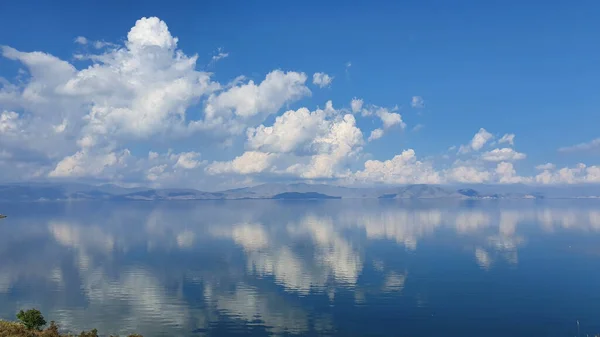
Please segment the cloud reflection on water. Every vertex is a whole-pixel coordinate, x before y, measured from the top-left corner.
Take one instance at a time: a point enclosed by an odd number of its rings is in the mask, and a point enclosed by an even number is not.
[[[194,330],[206,331],[224,324],[229,330],[259,328],[274,334],[300,334],[319,330],[324,333],[335,328],[333,317],[325,314],[315,317],[308,298],[322,297],[333,305],[350,295],[355,303],[369,303],[370,297],[385,294],[401,296],[410,283],[410,267],[403,266],[403,251],[419,255],[421,244],[450,235],[446,243],[455,248],[472,251],[473,263],[487,271],[504,261],[513,266],[519,264],[518,251],[527,244],[532,235],[551,235],[562,230],[573,232],[600,232],[600,214],[595,207],[575,207],[539,205],[528,207],[513,205],[474,208],[428,205],[410,208],[395,204],[347,204],[338,201],[313,204],[250,201],[212,204],[148,204],[140,203],[97,205],[82,204],[81,209],[37,217],[32,213],[13,218],[20,231],[0,227],[0,257],[5,263],[0,264],[0,315],[9,319],[20,304],[39,304],[50,318],[75,331],[92,326],[111,333],[140,332],[150,334],[157,331],[174,336]],[[27,250],[17,257],[14,252],[22,242],[38,242],[43,254]],[[385,254],[377,253],[372,247],[379,242],[396,244],[399,250]],[[417,294],[415,301],[421,306],[425,295]],[[22,298],[9,297],[19,287]],[[366,272],[370,273],[367,281],[363,280]]]

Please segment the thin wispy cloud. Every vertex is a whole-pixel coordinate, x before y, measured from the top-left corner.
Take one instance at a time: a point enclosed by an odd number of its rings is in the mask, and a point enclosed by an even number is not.
[[[411,107],[414,108],[418,109],[423,108],[425,104],[424,99],[420,96],[413,96],[411,102]]]
[[[213,63],[225,58],[229,57],[229,53],[225,52],[224,51],[222,47],[221,47],[217,49],[217,51],[216,55],[213,55],[211,60]]]
[[[576,152],[593,151],[600,150],[600,138],[597,138],[593,140],[592,141],[578,144],[571,146],[562,147],[557,150],[560,152],[567,153],[572,152]]]

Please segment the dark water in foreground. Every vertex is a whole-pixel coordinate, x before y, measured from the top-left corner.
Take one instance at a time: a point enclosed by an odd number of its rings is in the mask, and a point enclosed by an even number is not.
[[[58,203],[0,204],[0,211],[10,216],[0,221],[0,318],[11,319],[19,308],[39,307],[46,317],[73,331],[97,327],[103,333],[139,332],[146,336],[265,335],[420,336],[577,336],[576,320],[580,320],[581,336],[600,332],[600,201],[528,201],[455,203],[376,201],[264,201],[196,202]]]

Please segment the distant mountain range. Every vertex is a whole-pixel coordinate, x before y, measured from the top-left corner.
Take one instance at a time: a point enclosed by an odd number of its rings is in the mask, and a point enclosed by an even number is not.
[[[297,183],[291,184],[273,183],[216,192],[205,192],[192,189],[168,189],[126,188],[108,184],[98,186],[81,184],[29,183],[0,185],[0,201],[55,201],[78,200],[223,200],[250,199],[411,199],[531,199],[554,198],[600,198],[600,185],[558,186],[531,186],[518,184],[512,185],[480,185],[444,186],[420,184],[391,187],[373,187],[367,188],[334,186],[334,185]]]

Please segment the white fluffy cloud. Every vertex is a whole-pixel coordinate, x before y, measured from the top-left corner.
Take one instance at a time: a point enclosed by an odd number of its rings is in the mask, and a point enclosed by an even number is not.
[[[130,154],[128,150],[118,153],[112,152],[92,155],[86,151],[82,150],[70,156],[66,157],[59,162],[54,170],[49,173],[49,177],[72,177],[95,176],[100,176],[107,169],[118,166],[122,167],[126,165],[126,161]]]
[[[499,162],[495,171],[495,172],[498,177],[498,183],[521,183],[528,182],[532,179],[518,176],[514,167],[512,163],[508,162]]]
[[[595,183],[600,183],[600,166],[588,166],[582,163],[580,163],[573,167],[566,167],[559,169],[555,169],[552,166],[544,167],[544,171],[535,176],[535,182],[542,184],[572,184]]]
[[[306,151],[311,150],[305,147],[310,147],[313,143],[314,138],[318,135],[327,132],[330,126],[328,118],[335,113],[331,102],[327,102],[325,110],[318,109],[312,112],[305,108],[301,108],[295,111],[291,110],[276,118],[274,124],[268,127],[261,125],[256,128],[249,128],[247,132],[248,140],[247,144],[250,149],[266,152],[271,152],[286,153],[303,149]]]
[[[10,132],[14,132],[18,130],[20,126],[19,125],[19,116],[16,112],[8,111],[4,111],[0,116],[0,133],[5,134],[9,133]]]
[[[498,162],[505,161],[513,161],[525,159],[526,155],[524,153],[520,153],[516,151],[511,148],[499,148],[486,152],[481,155],[482,159],[486,161]]]
[[[214,175],[217,174],[231,173],[242,174],[251,174],[260,173],[266,171],[270,168],[277,156],[276,154],[253,151],[248,151],[228,162],[214,162],[207,167],[207,172]]]
[[[362,109],[364,102],[362,99],[359,99],[355,97],[351,100],[351,109],[353,113],[358,113],[362,111]]]
[[[489,147],[495,137],[482,127],[468,143],[460,147],[459,154],[471,153],[467,161],[457,161],[443,168],[436,165],[436,158],[418,159],[414,150],[408,149],[388,160],[365,160],[362,126],[371,124],[368,141],[380,140],[386,133],[407,128],[398,108],[383,108],[354,97],[348,106],[335,109],[330,101],[321,108],[291,106],[312,94],[307,86],[308,76],[303,72],[274,69],[256,80],[240,76],[228,82],[218,83],[210,72],[199,70],[197,55],[187,54],[178,47],[179,40],[169,30],[166,23],[155,17],[138,19],[120,44],[91,40],[82,36],[75,37],[77,55],[70,62],[40,51],[25,52],[6,46],[0,47],[1,55],[23,68],[14,82],[0,77],[0,168],[3,180],[75,178],[157,184],[178,184],[188,186],[186,182],[215,181],[221,174],[223,180],[261,179],[264,175],[276,175],[296,179],[336,179],[340,182],[426,183],[471,182],[509,183],[519,182],[549,183],[586,183],[600,180],[599,167],[582,165],[557,169],[551,164],[539,165],[537,176],[521,177],[511,163],[525,158],[525,154],[513,150],[515,134],[506,133],[494,144],[507,144],[494,149]],[[600,139],[559,149],[562,153],[600,149]],[[210,156],[215,153],[215,144],[232,147],[231,160],[213,161]],[[320,87],[330,86],[334,77],[321,72],[313,74],[312,83]],[[221,48],[204,67],[228,56]],[[411,107],[421,108],[425,105],[421,96],[412,96]],[[179,150],[162,150],[180,146]],[[237,177],[232,174],[252,177]]]
[[[374,130],[373,130],[368,138],[368,140],[369,142],[375,140],[376,140],[382,137],[384,133],[384,130],[379,128]]]
[[[489,182],[491,177],[491,173],[485,170],[482,170],[476,167],[463,165],[464,166],[457,166],[450,169],[445,172],[445,176],[447,181],[463,183],[480,183]]]
[[[334,78],[325,73],[321,72],[318,72],[313,74],[313,83],[321,88],[328,87],[330,86]]]
[[[297,164],[289,167],[286,171],[307,179],[322,178],[331,178],[344,176],[348,174],[346,171],[342,170],[340,166],[345,162],[353,158],[362,150],[363,138],[361,130],[356,127],[356,121],[353,115],[347,113],[346,115],[337,117],[332,121],[328,132],[315,138],[314,144],[317,154],[312,156],[309,163],[305,165]]]
[[[458,153],[467,153],[471,151],[479,151],[487,142],[493,138],[493,135],[483,128],[479,128],[481,129],[475,134],[470,143],[466,146],[461,146]]]
[[[472,139],[470,144],[472,149],[476,151],[480,150],[489,140],[493,138],[493,135],[488,132],[483,128],[481,128],[476,135]]]
[[[22,116],[29,126],[21,135],[53,133],[43,140],[63,155],[63,161],[59,162],[52,175],[64,175],[70,172],[80,175],[91,171],[78,169],[70,170],[68,163],[91,160],[95,153],[99,153],[98,161],[104,163],[110,156],[111,148],[129,139],[145,139],[152,135],[173,131],[184,124],[186,109],[201,97],[219,88],[219,85],[210,80],[210,74],[195,70],[196,56],[189,57],[176,49],[177,38],[172,37],[165,23],[156,18],[143,18],[130,30],[124,47],[109,50],[101,54],[84,56],[94,64],[79,71],[72,65],[53,56],[39,52],[24,53],[8,47],[3,47],[3,56],[21,62],[28,70],[31,78],[16,87],[3,87],[0,104],[13,104],[26,113]],[[27,144],[31,147],[45,148],[39,144]]]
[[[391,112],[387,109],[383,108],[378,108],[375,112],[375,113],[381,120],[385,129],[390,128],[396,125],[399,125],[403,130],[406,126],[406,124],[402,121],[402,117],[399,113]]]
[[[229,162],[215,162],[206,169],[209,174],[227,173],[258,173],[267,171],[276,174],[284,174],[307,178],[331,178],[346,174],[340,167],[344,162],[354,157],[360,152],[363,141],[362,132],[356,126],[356,121],[353,115],[334,109],[331,102],[327,102],[325,109],[318,109],[312,112],[305,108],[288,111],[281,116],[277,117],[272,126],[261,125],[256,128],[249,128],[247,134],[247,147],[251,150]],[[260,168],[247,172],[240,161],[244,159],[252,160],[261,163]]]
[[[197,55],[189,56],[177,48],[178,39],[172,36],[165,22],[154,17],[139,19],[129,32],[123,46],[106,43],[99,47],[112,46],[99,54],[80,54],[75,59],[91,61],[92,65],[80,70],[70,63],[41,52],[21,52],[6,46],[2,47],[2,56],[25,65],[30,77],[15,84],[4,81],[0,86],[0,130],[3,134],[1,147],[5,153],[39,153],[48,167],[44,168],[50,177],[71,177],[95,176],[118,161],[115,157],[129,146],[152,139],[167,141],[200,133],[205,137],[228,137],[243,133],[246,127],[256,125],[291,102],[311,94],[305,84],[308,77],[303,73],[277,70],[270,72],[260,84],[240,78],[225,86],[213,81],[210,73],[196,70]],[[177,164],[178,168],[198,167],[198,163],[189,157],[182,157]],[[97,44],[83,37],[78,37],[75,42],[82,45]],[[226,55],[220,49],[217,57],[222,58]],[[87,163],[93,163],[98,168],[92,168]]]
[[[537,165],[535,168],[538,170],[552,170],[557,166],[551,163],[547,163],[545,164]]]
[[[177,160],[174,166],[176,168],[189,169],[193,169],[201,165],[201,163],[198,159],[200,158],[200,154],[196,152],[184,152],[186,153],[182,153],[177,156]]]
[[[550,164],[541,165],[537,168],[544,171],[535,176],[522,176],[518,174],[513,164],[508,161],[501,161],[494,167],[489,167],[485,161],[462,162],[457,160],[450,168],[442,170],[435,169],[431,162],[417,160],[414,150],[409,149],[387,161],[370,160],[365,163],[365,169],[358,171],[347,180],[353,183],[368,183],[377,182],[393,184],[428,183],[433,184],[456,183],[487,183],[510,184],[520,183],[553,184],[567,184],[600,183],[600,166],[588,166],[581,164],[571,168],[567,167],[556,170],[554,165]]]
[[[406,125],[403,120],[401,115],[395,111],[397,108],[392,109],[392,110],[385,108],[372,105],[365,108],[363,108],[363,100],[355,98],[351,100],[351,109],[354,114],[360,112],[363,117],[371,117],[376,116],[381,120],[382,126],[373,130],[369,136],[368,141],[372,141],[380,138],[390,129],[397,126],[401,129],[405,129]]]
[[[507,184],[532,182],[534,178],[519,176],[514,168],[513,164],[507,161],[502,161],[492,168],[486,161],[457,161],[450,167],[446,169],[436,169],[431,161],[423,160],[418,160],[414,150],[408,149],[391,159],[386,161],[370,160],[365,163],[365,169],[356,172],[348,181],[355,183],[367,183],[378,182],[392,184],[406,184],[423,183],[434,184],[457,183],[494,183]]]
[[[268,74],[265,79],[261,83],[257,85],[252,80],[245,84],[233,86],[226,91],[216,94],[211,95],[208,100],[206,108],[206,114],[208,118],[229,117],[233,115],[244,118],[252,117],[260,114],[265,117],[278,111],[286,104],[299,99],[304,96],[310,95],[310,91],[305,85],[307,78],[304,73],[292,72],[284,72],[279,70],[275,70]]]
[[[415,150],[409,149],[404,151],[400,154],[395,156],[390,160],[383,161],[373,160],[368,160],[364,165],[364,169],[356,172],[352,178],[353,182],[378,182],[394,184],[429,183],[434,185],[443,181],[439,173],[435,171],[431,164],[417,160]]]

